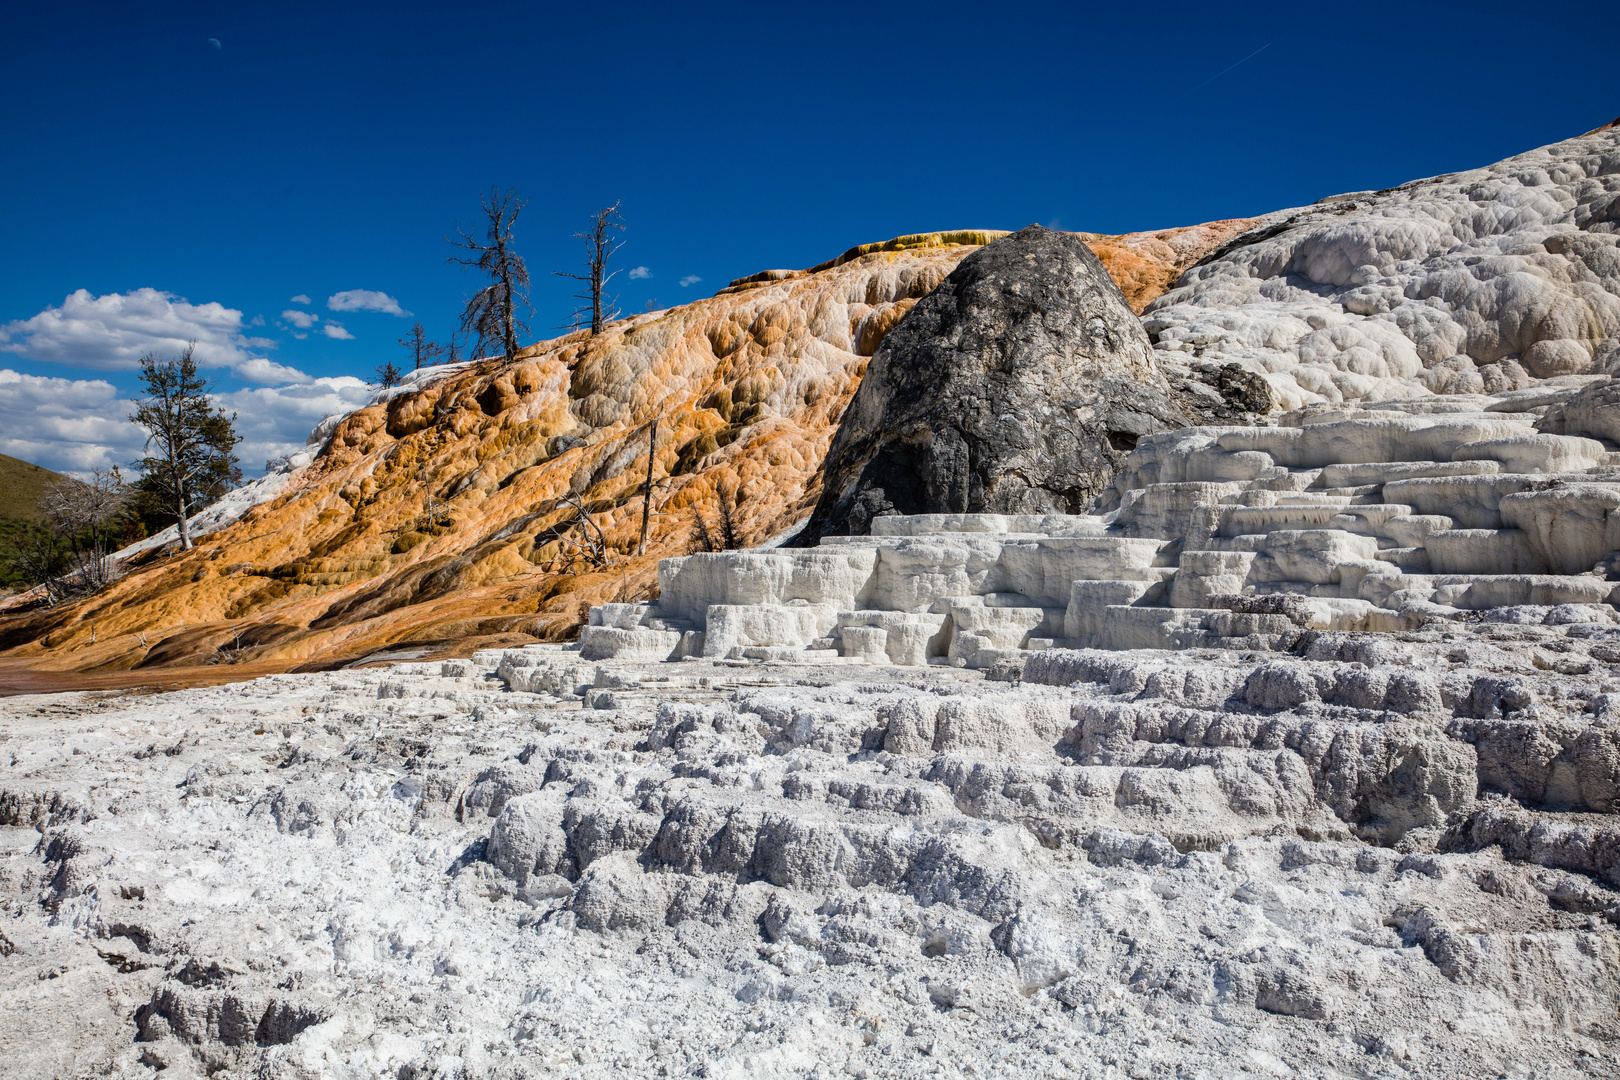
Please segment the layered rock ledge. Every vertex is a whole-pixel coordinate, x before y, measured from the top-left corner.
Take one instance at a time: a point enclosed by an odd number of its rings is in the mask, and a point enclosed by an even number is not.
[[[1620,456],[1616,455],[1615,385],[1605,378],[1578,376],[1492,397],[1455,396],[1386,402],[1377,410],[1311,409],[1285,415],[1275,427],[1190,428],[1145,436],[1122,464],[1101,514],[890,515],[873,519],[870,537],[827,537],[817,549],[702,554],[662,562],[658,602],[595,608],[580,643],[586,658],[832,659],[913,665],[945,662],[984,669],[1051,647],[1295,649],[1311,631],[1401,632],[1429,625],[1612,623],[1620,590]]]

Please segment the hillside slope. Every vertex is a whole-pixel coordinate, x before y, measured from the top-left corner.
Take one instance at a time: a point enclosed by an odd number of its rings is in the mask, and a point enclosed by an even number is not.
[[[326,668],[376,653],[568,636],[588,604],[641,594],[653,581],[657,558],[691,550],[702,528],[721,532],[721,492],[735,505],[734,532],[741,543],[757,543],[803,520],[818,496],[821,459],[872,353],[887,332],[969,252],[1002,233],[956,232],[907,237],[857,248],[808,271],[766,271],[737,281],[711,299],[618,322],[592,340],[578,333],[524,349],[515,363],[484,361],[341,419],[319,456],[276,496],[184,554],[145,552],[131,560],[129,576],[99,597],[65,608],[14,615],[0,622],[0,648],[47,671],[250,661]],[[1120,237],[1086,236],[1138,310],[1196,260],[1254,223],[1240,220]],[[578,492],[606,538],[611,564],[592,571],[564,565],[567,548],[583,531],[562,499]],[[650,424],[659,417],[648,552],[637,557]]]
[[[35,504],[48,486],[64,478],[60,474],[23,460],[0,454],[0,520],[34,521],[39,519]]]

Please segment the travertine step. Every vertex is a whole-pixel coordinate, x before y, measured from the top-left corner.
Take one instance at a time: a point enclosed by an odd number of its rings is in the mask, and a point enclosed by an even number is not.
[[[1328,528],[1328,523],[1344,512],[1347,504],[1335,502],[1283,505],[1253,506],[1236,506],[1222,510],[1219,535],[1226,538],[1265,533],[1277,530],[1294,530],[1313,527]]]
[[[829,538],[819,549],[701,554],[661,565],[662,598],[655,604],[606,605],[594,614],[580,646],[586,656],[748,657],[763,649],[835,649],[847,659],[918,666],[936,662],[985,667],[1053,642],[1083,642],[1114,648],[1276,648],[1292,639],[1273,611],[1230,609],[1230,597],[1293,597],[1322,606],[1312,626],[1385,631],[1501,606],[1609,603],[1617,588],[1605,576],[1620,565],[1620,470],[1610,468],[1606,444],[1573,431],[1538,432],[1530,396],[1390,402],[1373,409],[1323,408],[1290,415],[1279,427],[1201,428],[1144,436],[1116,476],[1117,509],[1107,514],[946,514],[879,518],[870,537]]]
[[[1532,549],[1527,534],[1518,529],[1446,529],[1429,533],[1425,541],[1430,572],[1437,574],[1544,574],[1548,569],[1545,559]]]

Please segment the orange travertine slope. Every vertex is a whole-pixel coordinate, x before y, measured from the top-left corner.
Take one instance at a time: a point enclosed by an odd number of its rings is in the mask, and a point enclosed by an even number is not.
[[[98,596],[72,605],[0,618],[0,651],[41,670],[106,670],[219,662],[323,668],[406,647],[435,651],[570,636],[588,604],[645,595],[655,585],[657,558],[692,551],[702,518],[718,533],[722,491],[734,502],[738,543],[758,543],[802,520],[817,500],[822,458],[873,351],[916,300],[937,286],[963,256],[1004,233],[977,231],[917,235],[859,247],[807,271],[767,271],[738,281],[706,300],[617,322],[592,340],[579,333],[528,347],[515,362],[485,361],[344,419],[321,456],[285,492],[184,553],[148,554],[134,560],[128,576]],[[1084,234],[1138,312],[1189,266],[1252,223],[1238,220],[1120,237]],[[593,571],[560,562],[581,531],[562,499],[579,493],[608,542],[609,565]],[[650,423],[659,417],[647,554],[637,557]]]
[[[1087,233],[1078,233],[1092,248],[1124,294],[1132,310],[1140,315],[1147,304],[1169,289],[1183,271],[1256,223],[1259,219],[1233,219],[1159,231],[1110,236]]]

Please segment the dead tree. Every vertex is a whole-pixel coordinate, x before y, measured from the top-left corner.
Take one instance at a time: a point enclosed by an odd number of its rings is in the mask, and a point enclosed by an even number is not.
[[[591,337],[600,333],[606,323],[618,317],[620,313],[611,298],[606,298],[604,291],[607,284],[619,271],[607,272],[608,261],[622,245],[622,241],[615,240],[611,230],[624,230],[618,203],[597,211],[587,232],[575,234],[576,238],[584,240],[587,248],[586,274],[553,271],[557,275],[584,283],[584,287],[574,296],[583,302],[574,314],[572,326],[576,328],[584,323],[588,311]]]
[[[484,241],[458,228],[458,239],[446,241],[474,253],[473,257],[452,256],[446,261],[467,267],[474,267],[489,277],[490,283],[469,299],[460,320],[459,331],[474,337],[473,358],[481,356],[489,346],[499,344],[508,360],[514,359],[518,348],[518,335],[530,332],[519,312],[519,306],[532,315],[533,309],[528,300],[529,276],[524,260],[511,248],[514,223],[526,202],[509,189],[504,194],[493,188],[480,200],[487,221]]]
[[[61,541],[54,531],[45,527],[23,525],[12,538],[6,562],[33,586],[43,587],[45,605],[50,606],[71,598],[72,594],[71,582],[68,576],[68,560]]]
[[[38,538],[21,552],[22,567],[44,587],[50,603],[100,591],[120,576],[118,562],[111,557],[112,529],[131,501],[131,491],[116,467],[111,471],[93,470],[89,480],[65,479],[48,487],[35,505],[46,523],[47,537]]]
[[[444,503],[437,501],[430,491],[426,501],[426,511],[423,519],[425,532],[437,536],[441,528],[448,528],[451,516],[450,508]]]
[[[636,553],[638,557],[645,555],[648,537],[651,510],[653,477],[657,434],[661,412],[655,414],[650,427],[647,469],[643,492],[644,503],[639,540]]]
[[[398,340],[399,344],[407,349],[411,357],[413,370],[418,370],[424,366],[432,366],[444,351],[443,347],[426,338],[423,324],[416,322],[407,337]]]
[[[568,524],[568,532],[562,539],[564,560],[572,574],[577,564],[583,562],[587,569],[598,569],[607,562],[607,542],[603,530],[592,520],[581,493],[572,492],[563,498],[562,505],[574,510],[574,517]]]

